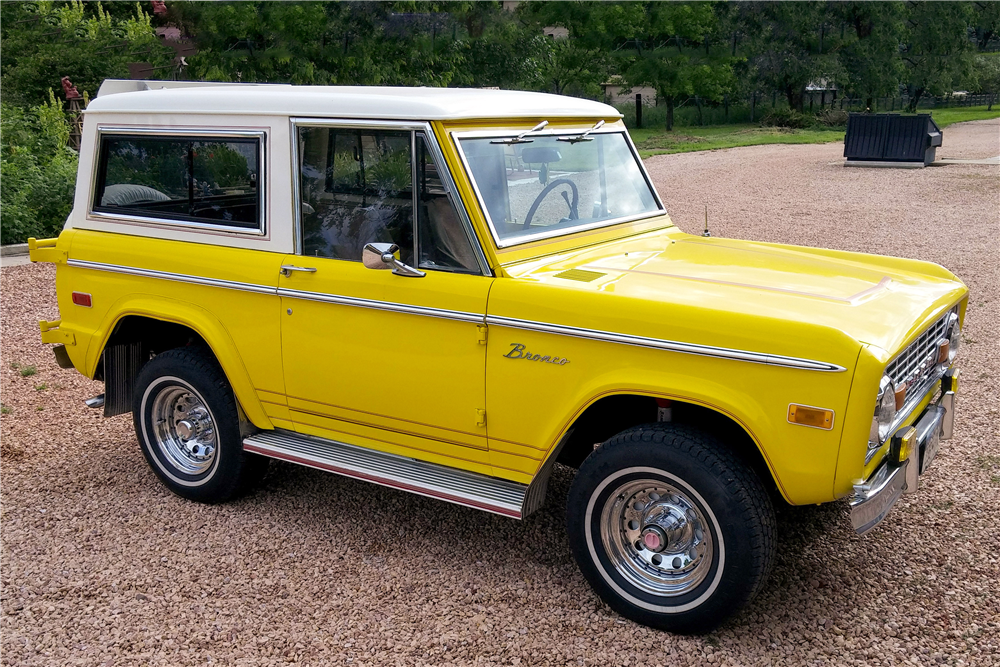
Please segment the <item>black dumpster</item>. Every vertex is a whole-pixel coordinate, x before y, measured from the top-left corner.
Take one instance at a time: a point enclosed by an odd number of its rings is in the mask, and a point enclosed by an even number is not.
[[[906,116],[895,114],[872,114],[852,113],[849,117],[845,139],[844,152],[847,166],[875,166],[922,167],[934,162],[936,146],[942,146],[942,133],[929,114]]]

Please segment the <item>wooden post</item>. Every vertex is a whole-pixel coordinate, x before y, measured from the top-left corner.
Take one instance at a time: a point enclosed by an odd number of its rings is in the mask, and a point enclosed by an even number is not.
[[[635,97],[636,111],[636,126],[639,130],[642,128],[642,95],[638,92]]]

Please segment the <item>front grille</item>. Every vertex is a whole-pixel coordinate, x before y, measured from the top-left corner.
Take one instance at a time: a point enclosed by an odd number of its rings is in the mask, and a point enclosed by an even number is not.
[[[938,342],[943,338],[947,338],[947,329],[950,311],[925,331],[887,366],[886,373],[896,386],[905,383],[912,387],[917,384],[933,371],[937,364],[938,352]]]

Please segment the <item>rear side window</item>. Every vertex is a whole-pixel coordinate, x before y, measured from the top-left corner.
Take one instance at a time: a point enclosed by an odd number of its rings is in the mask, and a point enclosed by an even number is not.
[[[93,211],[120,215],[135,216],[209,227],[224,227],[263,233],[263,212],[260,182],[262,155],[262,138],[110,135],[104,134],[101,141],[97,186],[93,203]]]

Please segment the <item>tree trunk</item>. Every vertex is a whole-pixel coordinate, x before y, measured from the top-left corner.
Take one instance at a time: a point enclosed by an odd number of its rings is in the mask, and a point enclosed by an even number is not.
[[[873,98],[869,97],[867,98],[866,99],[866,111],[870,112],[873,111]]]
[[[754,92],[751,99],[750,121],[752,124],[755,120],[756,92]]]
[[[924,91],[924,88],[917,88],[913,93],[910,98],[908,107],[908,111],[912,113],[916,112],[919,101]]]
[[[802,114],[804,106],[804,89],[797,90],[791,86],[786,86],[785,91],[790,110],[795,110]]]
[[[698,115],[698,120],[699,126],[704,126],[703,117],[702,101],[699,96],[695,96],[695,101],[697,109]]]
[[[666,131],[673,131],[674,117],[674,97],[671,95],[664,95],[664,99],[667,107],[666,122]]]

